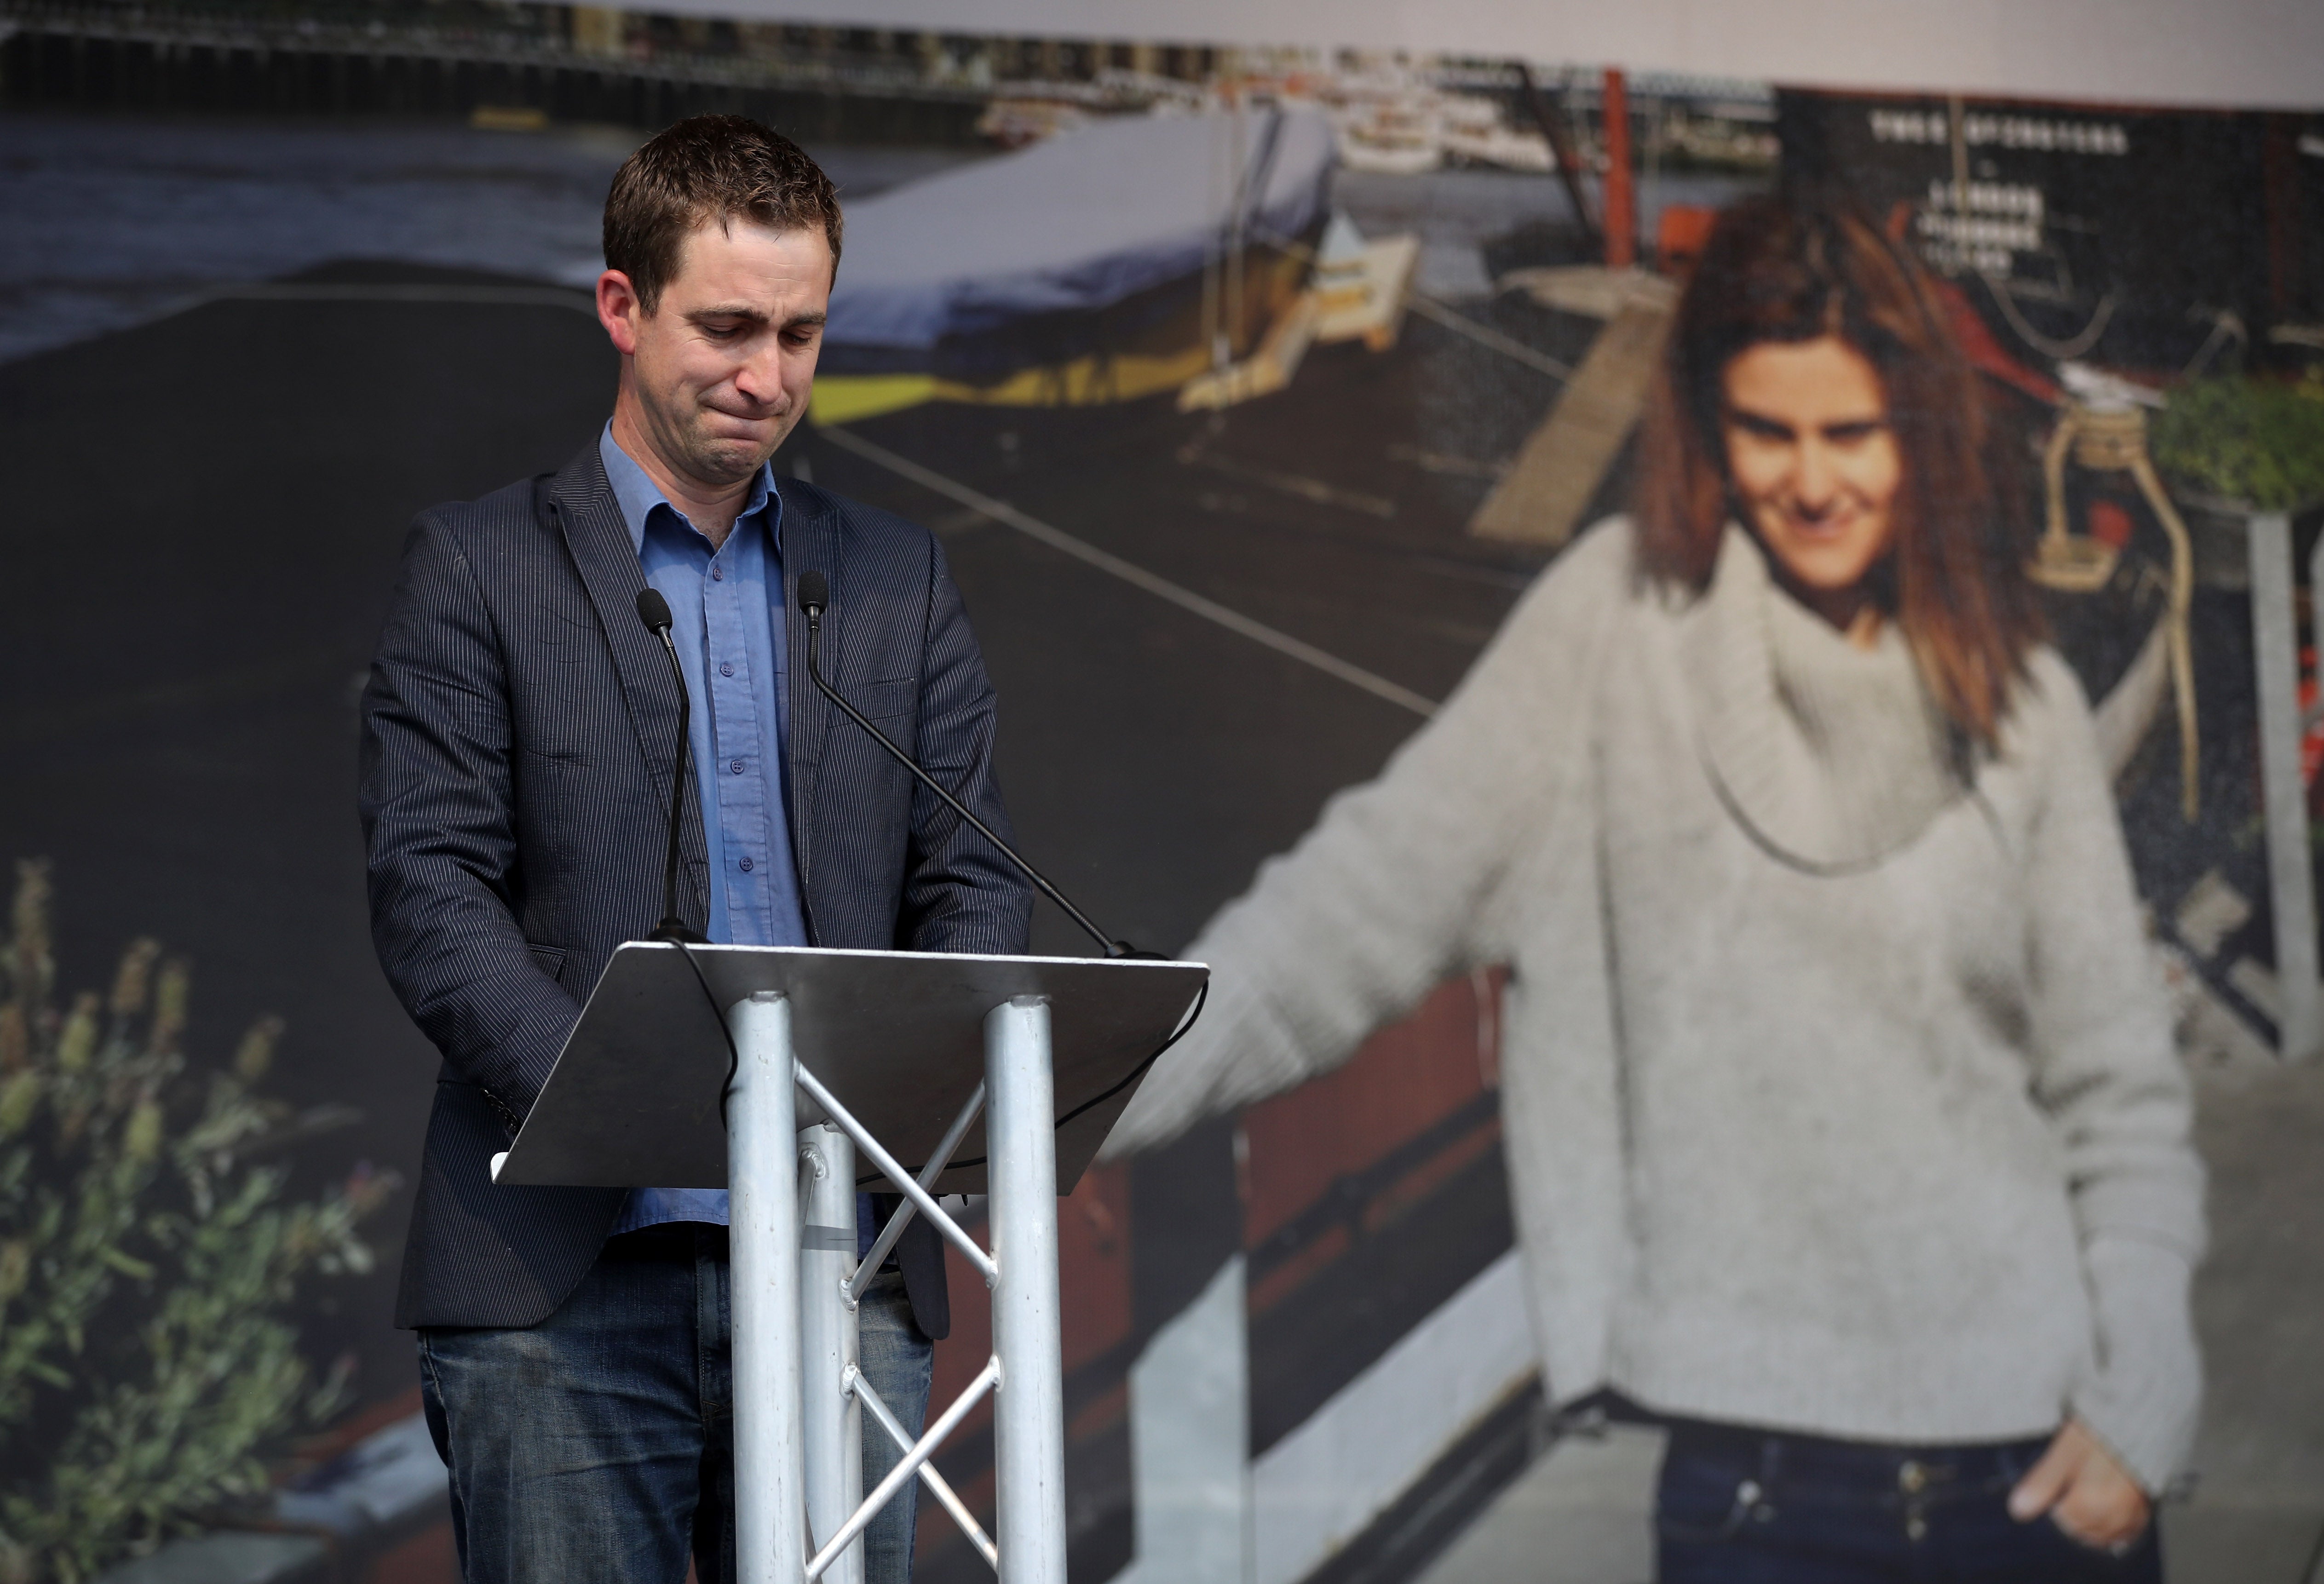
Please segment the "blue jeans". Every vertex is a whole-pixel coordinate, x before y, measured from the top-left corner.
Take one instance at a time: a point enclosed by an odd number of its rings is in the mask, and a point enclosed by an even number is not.
[[[1660,1478],[1655,1520],[1660,1584],[2161,1584],[2160,1552],[2153,1524],[2119,1558],[2071,1541],[2048,1516],[2020,1524],[2005,1508],[2008,1492],[2045,1450],[2047,1439],[1988,1445],[1910,1449],[1683,1422],[1674,1424]]]
[[[724,1228],[675,1222],[614,1237],[574,1293],[546,1322],[524,1330],[423,1330],[419,1341],[425,1414],[449,1471],[456,1542],[466,1584],[684,1584],[690,1555],[703,1584],[730,1584],[735,1579],[729,1276]],[[933,1348],[914,1324],[899,1274],[889,1272],[869,1285],[859,1310],[861,1367],[874,1389],[915,1434],[924,1424]],[[908,1482],[866,1531],[866,1584],[909,1584],[918,1480]],[[899,1460],[892,1441],[865,1415],[863,1480],[867,1491]]]

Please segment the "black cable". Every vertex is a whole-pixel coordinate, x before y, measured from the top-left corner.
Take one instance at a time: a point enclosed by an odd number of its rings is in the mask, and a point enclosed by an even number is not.
[[[1059,1118],[1053,1123],[1053,1132],[1059,1132],[1082,1115],[1105,1102],[1138,1081],[1157,1061],[1189,1032],[1205,1008],[1209,985],[1207,978],[1200,988],[1190,1010],[1176,1030],[1118,1083]],[[946,1170],[986,1165],[989,1156],[949,1161]],[[859,1178],[857,1185],[884,1180],[884,1174],[875,1174],[870,1177]]]
[[[1192,1028],[1201,1015],[1206,1003],[1209,982],[1207,976],[1199,990],[1194,1004],[1177,1029],[1158,1047],[1120,1081],[1102,1093],[1075,1108],[1056,1121],[1055,1129],[1060,1130],[1082,1115],[1108,1101],[1135,1082]]]
[[[688,945],[685,941],[670,941],[670,944],[679,951],[693,972],[717,1023],[729,1052],[729,1064],[719,1098],[719,1111],[723,1130],[726,1128],[728,1098],[739,1070],[739,1052],[724,1016],[719,1009],[717,1001]]]

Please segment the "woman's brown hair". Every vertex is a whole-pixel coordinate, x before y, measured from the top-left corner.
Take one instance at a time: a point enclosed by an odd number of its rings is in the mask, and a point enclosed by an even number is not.
[[[1651,383],[1641,432],[1635,519],[1643,567],[1649,575],[1697,592],[1707,585],[1731,509],[1723,435],[1724,375],[1730,360],[1754,344],[1837,337],[1867,359],[1879,376],[1904,469],[1886,578],[1897,619],[1939,707],[1968,736],[1989,748],[2043,624],[2015,523],[1998,505],[1987,461],[1987,422],[1977,380],[1948,328],[1923,266],[1851,203],[1766,196],[1743,201],[1721,214],[1678,306],[1674,323]]]

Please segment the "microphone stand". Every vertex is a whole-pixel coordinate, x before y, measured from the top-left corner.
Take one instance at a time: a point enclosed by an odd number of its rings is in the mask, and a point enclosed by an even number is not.
[[[873,723],[833,687],[821,672],[819,654],[820,629],[827,585],[818,573],[801,575],[799,605],[808,622],[807,665],[810,679],[819,691],[885,749],[887,752],[988,841],[1101,946],[1105,958],[1163,960],[1160,953],[1140,951],[1128,943],[1109,937],[1044,875],[905,752]]]
[[[678,691],[678,721],[673,759],[669,823],[666,850],[664,916],[648,937],[653,941],[681,944],[707,944],[707,937],[684,922],[678,912],[678,889],[682,802],[687,770],[690,766],[690,697],[671,633],[673,620],[666,600],[650,587],[641,593],[637,604],[642,622],[659,640]]]
[[[808,620],[807,669],[817,689],[994,847],[1101,945],[1107,959],[1167,961],[1166,955],[1109,938],[1050,881],[834,688],[822,673],[819,654],[821,620],[828,600],[828,582],[821,573],[810,571],[798,579],[798,605]],[[665,916],[648,938],[679,949],[715,1015],[717,1000],[689,945],[709,943],[678,916],[678,867],[684,771],[690,764],[690,699],[671,633],[673,618],[664,596],[650,586],[638,595],[637,607],[641,622],[659,640],[678,689],[679,711],[665,871]],[[1209,986],[1206,981],[1188,1013],[1170,1037],[1117,1083],[1056,1120],[1060,1128],[1135,1082],[1195,1024],[1206,1004]],[[718,1020],[729,1050],[729,1065],[719,1100],[722,1123],[739,1064],[739,1050],[722,1016]],[[984,1164],[981,1158],[955,1163],[964,1166]]]

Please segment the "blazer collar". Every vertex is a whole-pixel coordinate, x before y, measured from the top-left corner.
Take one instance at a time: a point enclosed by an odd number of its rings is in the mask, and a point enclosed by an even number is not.
[[[666,807],[671,796],[678,717],[678,686],[658,639],[646,628],[637,610],[636,600],[647,585],[634,543],[594,439],[551,479],[546,493],[549,509],[601,622],[613,658],[630,719],[656,797]],[[707,909],[706,853],[698,811],[688,807],[680,811],[682,839],[695,883],[697,918]]]
[[[807,571],[822,571],[832,591],[832,603],[822,617],[821,666],[827,679],[841,675],[848,622],[843,525],[836,500],[814,485],[777,474],[783,527],[780,556],[788,713],[787,813],[791,828],[796,868],[812,929],[815,844],[811,840],[825,747],[836,713],[814,685],[807,670],[807,624],[798,605],[798,579]]]
[[[636,612],[636,598],[646,585],[635,543],[594,439],[549,481],[545,495],[608,639],[629,714],[658,800],[669,798],[679,695],[664,654]],[[797,614],[798,578],[806,570],[822,570],[835,593],[834,608],[824,617],[821,658],[826,677],[839,673],[847,625],[841,515],[835,499],[812,485],[777,475],[784,524],[781,554],[789,701],[787,808],[801,891],[812,919],[812,824],[825,741],[835,714],[807,675],[807,622]],[[693,798],[680,818],[696,886],[696,916],[707,907],[704,840]]]
[[[609,488],[622,514],[634,552],[642,557],[643,543],[651,510],[669,504],[651,478],[613,439],[610,420],[598,439],[598,457],[607,475]],[[770,462],[761,464],[736,520],[737,526],[763,510],[772,498],[778,503],[770,523],[774,548],[780,553],[782,511]]]

